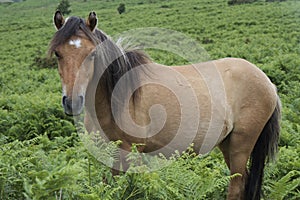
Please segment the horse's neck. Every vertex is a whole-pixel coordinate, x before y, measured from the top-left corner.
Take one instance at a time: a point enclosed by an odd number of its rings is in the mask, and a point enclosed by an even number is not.
[[[107,94],[105,90],[105,85],[101,83],[101,79],[98,83],[91,82],[88,86],[86,91],[85,104],[85,109],[92,119],[93,120],[98,120],[105,121],[106,124],[110,122],[112,114],[111,111],[108,98],[107,99]]]

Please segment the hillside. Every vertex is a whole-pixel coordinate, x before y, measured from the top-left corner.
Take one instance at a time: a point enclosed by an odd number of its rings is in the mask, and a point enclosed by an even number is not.
[[[200,158],[186,153],[166,169],[142,174],[125,174],[113,180],[107,167],[103,165],[87,151],[73,124],[72,118],[65,116],[61,104],[61,86],[57,69],[44,63],[49,43],[55,31],[52,20],[58,1],[46,0],[27,0],[22,2],[9,4],[0,4],[0,150],[0,199],[208,199],[225,199],[229,172],[219,151],[215,150],[210,154]],[[91,10],[96,11],[99,19],[98,27],[109,35],[114,36],[137,28],[154,27],[177,31],[192,39],[205,49],[211,60],[226,57],[237,57],[246,59],[255,64],[265,72],[277,87],[283,104],[282,129],[278,159],[266,167],[264,190],[265,195],[264,199],[299,199],[300,183],[300,28],[300,1],[290,0],[279,2],[259,2],[248,4],[229,6],[226,0],[188,0],[184,1],[174,0],[129,0],[125,2],[126,12],[120,15],[116,10],[122,0],[75,0],[71,2],[72,15],[86,17]],[[148,49],[147,51],[155,62],[170,65],[178,65],[188,62],[169,52],[157,49]],[[107,177],[106,184],[102,179],[103,175]]]

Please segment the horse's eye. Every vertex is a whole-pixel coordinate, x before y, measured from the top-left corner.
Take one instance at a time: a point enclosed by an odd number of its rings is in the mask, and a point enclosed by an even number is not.
[[[94,51],[91,53],[91,57],[95,57],[96,53],[96,51]]]
[[[90,59],[94,59],[95,55],[96,55],[96,51],[94,51],[92,52],[88,55],[89,60]]]
[[[61,58],[60,54],[56,51],[54,53],[57,58]]]

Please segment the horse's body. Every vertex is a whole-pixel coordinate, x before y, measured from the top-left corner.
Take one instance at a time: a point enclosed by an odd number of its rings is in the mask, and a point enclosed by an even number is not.
[[[129,152],[133,143],[144,144],[138,148],[140,152],[155,154],[159,152],[169,156],[175,150],[184,151],[192,142],[195,152],[205,153],[218,145],[224,156],[226,163],[232,174],[238,173],[242,175],[232,179],[229,186],[228,199],[259,199],[262,181],[263,171],[266,158],[273,156],[276,150],[279,131],[280,102],[275,87],[264,73],[254,65],[242,59],[228,58],[192,65],[168,67],[154,63],[142,53],[136,51],[126,52],[120,58],[127,56],[125,60],[119,60],[101,71],[104,57],[97,58],[91,57],[90,62],[86,63],[86,57],[91,55],[97,45],[109,40],[103,33],[95,29],[97,20],[95,13],[91,13],[87,21],[77,18],[71,18],[65,23],[61,14],[57,12],[54,18],[58,31],[51,44],[50,51],[56,53],[59,59],[59,69],[63,86],[63,104],[66,113],[70,115],[79,114],[85,104],[85,125],[88,131],[102,131],[109,140],[122,140],[121,148]],[[70,24],[75,27],[77,19],[78,23],[77,29],[63,39],[59,40],[60,32],[67,33]],[[118,85],[118,82],[128,71],[136,69],[135,73],[124,80],[127,85]],[[121,72],[117,78],[110,74],[115,67],[118,67],[117,73]],[[249,175],[247,171],[247,161],[251,156],[251,163]],[[118,98],[119,90],[122,94],[123,99]],[[121,68],[125,61],[126,68]],[[101,79],[96,75],[102,74]],[[115,97],[113,89],[117,91]],[[140,86],[136,92],[136,86]],[[130,68],[126,63],[130,63]],[[159,106],[152,105],[161,105],[164,109]],[[118,55],[116,59],[120,59]]]

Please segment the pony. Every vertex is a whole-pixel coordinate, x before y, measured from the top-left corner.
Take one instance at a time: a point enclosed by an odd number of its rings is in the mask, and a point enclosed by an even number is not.
[[[235,58],[226,58],[181,66],[165,66],[154,62],[142,51],[135,49],[125,50],[102,31],[97,28],[98,20],[95,12],[90,12],[87,19],[73,16],[65,19],[59,10],[54,15],[54,23],[56,31],[49,46],[49,53],[56,56],[58,61],[58,69],[62,86],[62,105],[67,115],[75,116],[81,114],[84,110],[84,123],[88,132],[100,131],[109,141],[121,140],[120,148],[125,151],[120,152],[120,161],[125,171],[128,165],[125,158],[133,144],[144,144],[138,146],[138,151],[144,153],[169,155],[176,150],[185,150],[191,143],[195,152],[206,153],[216,146],[220,149],[231,174],[241,174],[233,177],[229,182],[227,200],[240,199],[255,200],[260,199],[265,164],[273,158],[277,152],[280,129],[280,124],[281,105],[277,90],[268,77],[255,65],[243,59]]]

